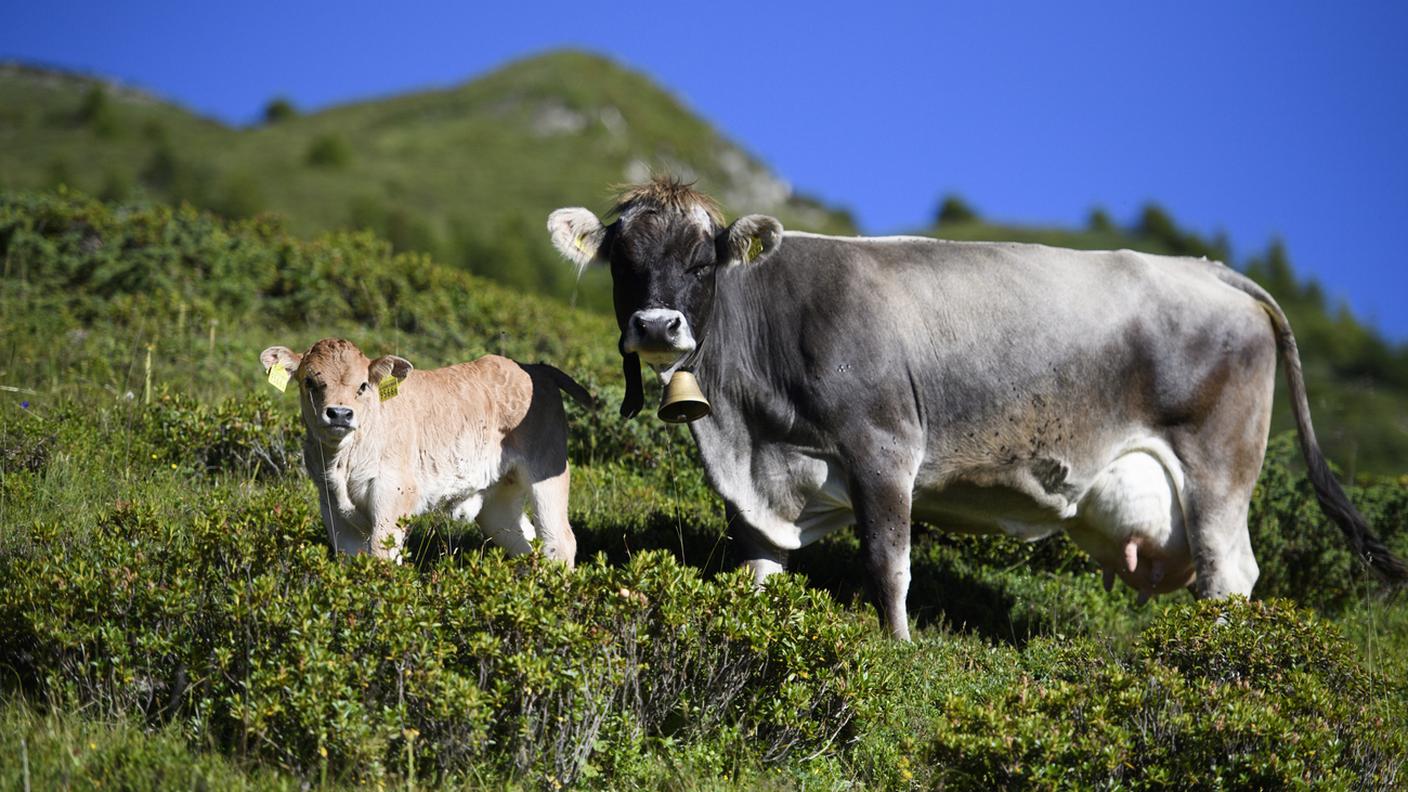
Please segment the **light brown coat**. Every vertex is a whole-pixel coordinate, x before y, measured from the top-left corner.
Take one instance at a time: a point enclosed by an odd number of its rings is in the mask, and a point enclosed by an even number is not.
[[[435,370],[415,370],[407,360],[390,354],[371,361],[350,341],[324,338],[301,356],[282,346],[269,347],[259,356],[266,369],[281,365],[298,384],[305,429],[304,453],[307,470],[318,488],[322,515],[333,547],[340,552],[373,554],[400,561],[404,539],[403,517],[443,508],[457,519],[477,521],[490,540],[515,555],[530,552],[532,539],[540,538],[545,555],[572,566],[577,545],[568,520],[567,425],[559,388],[587,406],[591,396],[567,375],[548,365],[525,365],[495,355]],[[383,401],[377,387],[386,377],[395,377],[397,394]],[[525,501],[533,505],[532,521],[524,513]]]

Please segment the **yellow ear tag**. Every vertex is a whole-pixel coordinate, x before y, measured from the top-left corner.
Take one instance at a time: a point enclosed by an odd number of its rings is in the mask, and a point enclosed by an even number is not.
[[[398,393],[399,380],[393,375],[388,375],[378,383],[379,400],[383,402],[395,397]]]
[[[579,252],[585,253],[585,234],[576,236],[574,241],[574,245]]]
[[[754,261],[762,254],[764,245],[761,239],[755,236],[751,238],[745,262],[749,262]]]
[[[269,384],[281,392],[285,392],[288,383],[290,379],[290,375],[286,368],[281,364],[276,363],[267,371]]]

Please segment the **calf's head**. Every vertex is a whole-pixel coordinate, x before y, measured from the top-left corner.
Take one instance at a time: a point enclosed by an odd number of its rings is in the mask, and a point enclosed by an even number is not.
[[[557,209],[547,221],[555,248],[580,268],[605,265],[610,267],[621,354],[626,358],[627,400],[621,412],[631,416],[641,405],[629,403],[640,394],[637,356],[667,376],[687,362],[691,354],[707,339],[715,300],[717,275],[721,268],[762,261],[776,249],[782,238],[782,226],[774,217],[749,215],[724,228],[722,214],[714,200],[671,178],[658,178],[623,191],[609,215],[615,219],[607,226],[590,211],[580,207]]]
[[[341,339],[324,339],[316,343],[302,356],[283,346],[272,346],[260,353],[260,360],[266,369],[282,366],[299,385],[302,415],[306,427],[314,438],[327,445],[340,445],[357,432],[375,424],[381,413],[382,406],[378,385],[389,376],[402,382],[413,368],[410,362],[398,356],[388,355],[370,361],[352,342]]]

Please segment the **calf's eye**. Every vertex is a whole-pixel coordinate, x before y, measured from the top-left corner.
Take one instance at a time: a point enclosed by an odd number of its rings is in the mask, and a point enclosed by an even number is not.
[[[364,382],[359,387],[358,391],[358,395],[362,395],[369,391],[370,387],[370,383]]]

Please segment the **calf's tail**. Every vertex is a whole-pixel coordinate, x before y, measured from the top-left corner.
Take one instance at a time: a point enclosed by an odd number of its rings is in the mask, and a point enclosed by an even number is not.
[[[551,365],[540,363],[536,366],[547,373],[557,387],[585,408],[594,410],[597,406],[596,400],[585,388],[564,372]]]
[[[1408,580],[1408,570],[1403,561],[1394,556],[1372,531],[1364,518],[1353,505],[1331,471],[1319,446],[1313,428],[1297,344],[1285,315],[1271,295],[1250,279],[1229,268],[1218,265],[1219,279],[1256,299],[1269,316],[1274,328],[1279,353],[1282,359],[1300,446],[1320,508],[1340,528],[1355,554],[1386,582],[1400,586]]]

